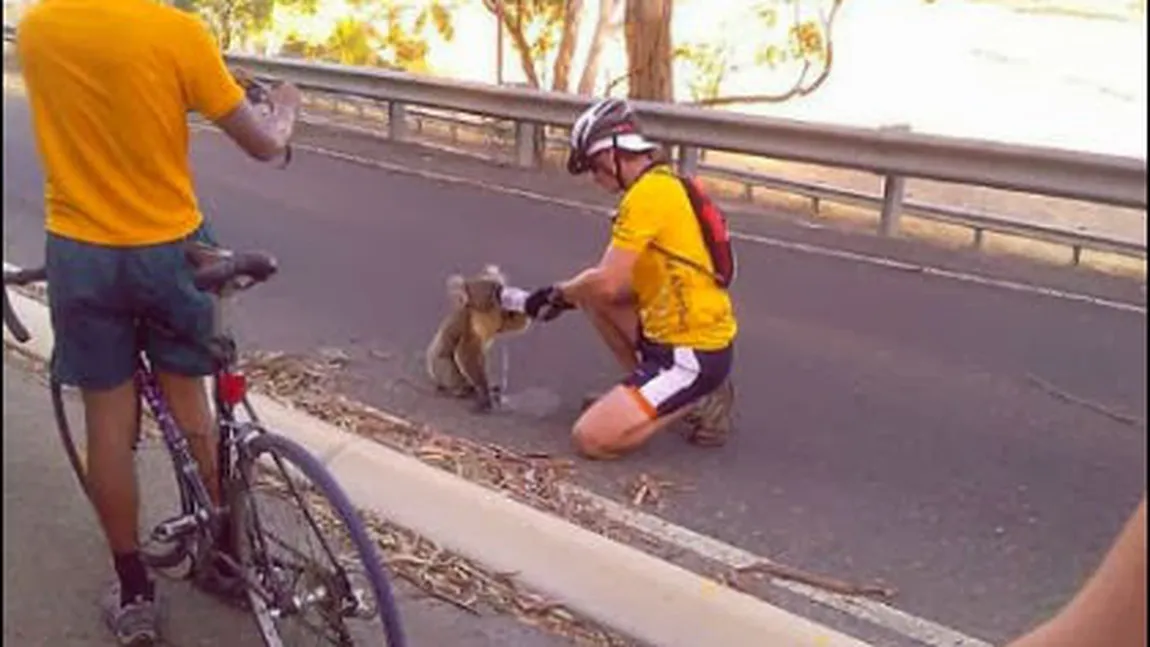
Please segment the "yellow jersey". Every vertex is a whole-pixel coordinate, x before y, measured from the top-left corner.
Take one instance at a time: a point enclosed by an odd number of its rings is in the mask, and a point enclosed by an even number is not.
[[[141,246],[175,241],[194,231],[204,219],[197,205],[188,157],[189,139],[187,112],[193,109],[212,121],[236,109],[245,95],[230,73],[213,38],[197,17],[153,0],[43,0],[29,9],[17,26],[17,47],[45,178],[46,228],[51,233],[88,243],[112,246]]]
[[[644,174],[624,193],[612,229],[612,246],[639,254],[632,273],[632,288],[637,298],[640,323],[645,336],[655,342],[704,350],[718,350],[730,345],[737,332],[737,323],[730,294],[714,282],[712,262],[686,190],[666,165],[658,165]],[[655,246],[707,269],[706,273],[659,250]]]

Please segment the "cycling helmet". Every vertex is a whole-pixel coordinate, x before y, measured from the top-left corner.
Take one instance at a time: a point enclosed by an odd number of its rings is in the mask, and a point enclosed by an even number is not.
[[[572,174],[577,175],[588,171],[590,158],[597,153],[608,148],[614,148],[634,152],[648,152],[656,149],[657,145],[649,141],[642,135],[637,117],[629,103],[624,99],[609,97],[597,101],[580,115],[571,128],[570,143],[570,150],[567,162],[567,170]]]

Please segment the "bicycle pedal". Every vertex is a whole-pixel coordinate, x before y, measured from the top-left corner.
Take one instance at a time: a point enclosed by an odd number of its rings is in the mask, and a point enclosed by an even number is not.
[[[200,524],[199,520],[195,514],[190,514],[166,520],[155,526],[150,536],[158,541],[166,543],[175,541],[188,535],[199,528]]]

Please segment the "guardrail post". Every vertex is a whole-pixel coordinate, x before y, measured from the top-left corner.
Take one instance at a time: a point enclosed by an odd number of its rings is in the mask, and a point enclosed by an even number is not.
[[[884,180],[883,201],[880,222],[880,233],[884,236],[892,236],[898,233],[903,198],[905,191],[905,179],[901,176],[886,176]]]
[[[884,177],[883,194],[883,200],[879,226],[880,234],[884,236],[892,236],[898,233],[903,199],[905,192],[905,177],[889,175]],[[884,130],[907,132],[911,130],[909,125],[901,124],[884,128]]]
[[[678,164],[680,173],[690,176],[697,173],[700,157],[700,148],[684,145],[679,145],[679,157]]]
[[[538,124],[520,121],[515,123],[515,157],[517,166],[525,168],[533,168],[537,166],[539,161],[538,141],[540,132]]]
[[[393,101],[388,103],[388,128],[390,140],[399,141],[404,141],[407,137],[406,105]]]

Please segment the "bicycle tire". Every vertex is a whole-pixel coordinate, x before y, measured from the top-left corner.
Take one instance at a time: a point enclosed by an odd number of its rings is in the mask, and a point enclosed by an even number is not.
[[[49,385],[54,417],[60,439],[74,474],[85,496],[92,500],[87,482],[86,459],[79,454],[73,441],[70,426],[68,422],[63,398],[62,385],[57,379],[51,377]]]
[[[289,438],[265,430],[250,441],[243,452],[238,467],[242,473],[239,482],[252,483],[252,471],[264,454],[278,458],[300,472],[317,490],[316,494],[326,499],[347,531],[365,575],[373,590],[388,647],[406,647],[406,639],[385,566],[367,532],[363,521],[345,493],[327,469],[307,450]],[[236,546],[242,545],[248,529],[248,517],[238,512],[245,507],[233,504],[233,532]],[[270,645],[279,644],[278,639],[267,637],[255,603],[258,596],[249,590],[249,597],[254,618],[265,642]],[[250,491],[243,487],[239,495],[250,496]],[[251,563],[241,563],[243,568],[251,568]]]

